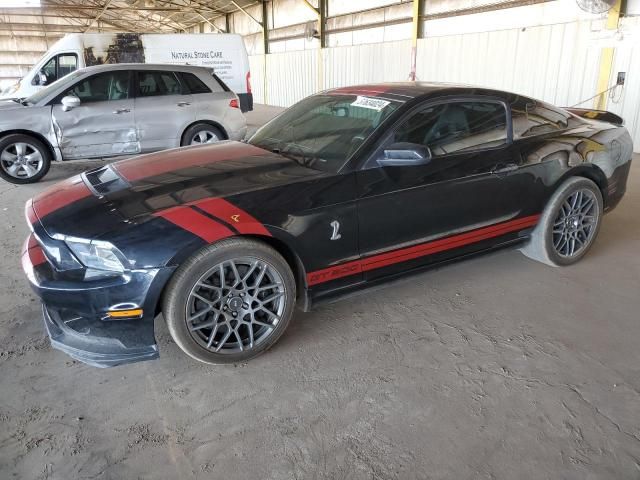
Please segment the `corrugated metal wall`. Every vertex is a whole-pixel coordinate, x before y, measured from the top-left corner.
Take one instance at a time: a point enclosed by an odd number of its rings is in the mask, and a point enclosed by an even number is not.
[[[622,117],[634,140],[634,151],[640,152],[640,17],[624,19],[623,25],[627,41],[616,48],[610,84],[615,83],[617,72],[626,72],[625,87],[619,91],[612,91],[606,108]]]
[[[595,94],[599,61],[600,47],[590,43],[591,22],[584,22],[488,32],[422,39],[418,41],[417,74],[419,80],[465,83],[496,88],[528,95],[561,106],[573,105]]]
[[[601,31],[602,21],[592,22],[578,22],[487,32],[423,38],[418,41],[417,60],[417,75],[419,80],[464,83],[503,89],[530,96],[561,106],[571,106],[596,94],[599,59],[603,41],[596,33]],[[264,90],[264,56],[251,56],[251,62],[255,101],[281,106],[287,106],[321,89],[371,82],[407,80],[410,69],[410,40],[384,43],[328,48],[322,51],[322,65],[318,63],[318,50],[279,53],[267,55],[267,73],[266,96]],[[616,55],[611,82],[614,83],[618,70],[628,72],[624,95],[618,99],[610,99],[608,109],[622,115],[634,139],[635,150],[640,152],[640,41],[635,41],[633,32],[640,29],[640,18],[627,21],[627,41],[616,41]],[[318,68],[322,68],[322,82],[319,82]],[[593,107],[591,100],[582,106]]]

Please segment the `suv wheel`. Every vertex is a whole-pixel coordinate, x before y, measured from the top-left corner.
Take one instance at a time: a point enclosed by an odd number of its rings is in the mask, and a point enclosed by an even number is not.
[[[45,176],[50,167],[51,161],[51,155],[48,149],[42,142],[35,138],[27,135],[19,134],[12,134],[0,139],[0,176],[11,183],[20,184],[35,183]]]
[[[191,126],[184,134],[181,145],[181,146],[209,144],[218,142],[225,139],[225,137],[219,129],[211,125],[202,123]]]

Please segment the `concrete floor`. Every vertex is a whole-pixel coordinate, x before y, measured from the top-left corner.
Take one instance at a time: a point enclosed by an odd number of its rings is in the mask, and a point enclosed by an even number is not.
[[[0,226],[3,254],[0,273],[0,479],[212,479],[400,479],[423,478],[551,479],[640,478],[640,225],[640,158],[635,158],[626,198],[604,221],[599,238],[589,255],[575,267],[556,269],[537,264],[512,249],[458,263],[297,316],[279,343],[267,354],[245,365],[212,367],[194,362],[178,350],[161,319],[156,322],[160,360],[103,370],[87,367],[50,348],[44,333],[37,300],[30,291],[19,264],[20,246],[28,231],[22,214],[25,200],[55,182],[95,165],[95,161],[54,165],[46,181],[30,186],[0,185]],[[274,113],[261,110],[251,120]]]

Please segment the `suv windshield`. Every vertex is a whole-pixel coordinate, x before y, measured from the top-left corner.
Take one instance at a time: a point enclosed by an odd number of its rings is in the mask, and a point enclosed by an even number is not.
[[[319,94],[304,99],[287,110],[256,132],[249,143],[291,158],[305,166],[324,171],[337,172],[359,147],[373,132],[400,104],[386,99],[345,94]]]
[[[57,92],[60,87],[69,83],[69,84],[75,81],[82,73],[81,71],[77,70],[71,73],[70,73],[47,86],[43,88],[34,94],[26,98],[25,101],[29,104],[36,104],[46,98],[54,92]]]

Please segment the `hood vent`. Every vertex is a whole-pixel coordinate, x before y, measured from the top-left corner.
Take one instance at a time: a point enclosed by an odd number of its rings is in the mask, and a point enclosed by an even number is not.
[[[130,187],[129,183],[125,180],[109,165],[83,173],[82,177],[85,183],[94,194],[98,196],[102,196],[116,192]]]

